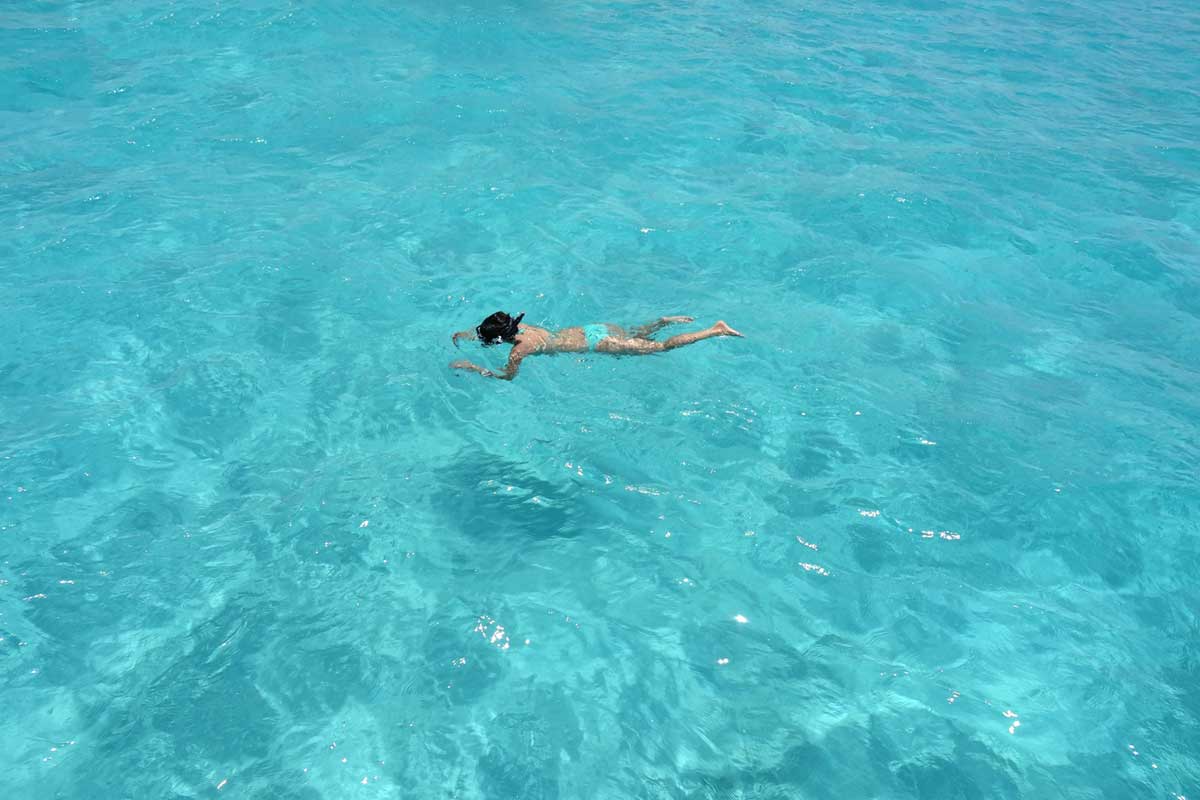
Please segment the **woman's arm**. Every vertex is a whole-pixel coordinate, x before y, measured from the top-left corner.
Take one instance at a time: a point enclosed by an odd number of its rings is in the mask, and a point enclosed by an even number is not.
[[[476,340],[478,338],[476,332],[473,330],[466,330],[454,333],[452,337],[452,341],[457,348],[459,345],[459,340],[462,339]]]
[[[491,370],[474,364],[467,360],[460,360],[450,363],[451,368],[476,372],[482,376],[512,381],[519,371],[519,365],[525,354],[515,349],[511,352],[504,372],[496,373]]]

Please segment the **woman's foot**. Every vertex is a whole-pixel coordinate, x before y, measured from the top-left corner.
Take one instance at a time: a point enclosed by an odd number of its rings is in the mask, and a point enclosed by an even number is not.
[[[690,316],[666,316],[659,319],[661,325],[667,325],[689,323],[693,322],[694,318]]]
[[[732,328],[723,321],[718,321],[710,328],[718,335],[739,337],[744,338],[743,334]]]

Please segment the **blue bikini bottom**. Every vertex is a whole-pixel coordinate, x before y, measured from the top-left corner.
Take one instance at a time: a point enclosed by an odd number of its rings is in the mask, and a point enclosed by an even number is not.
[[[583,331],[590,350],[594,351],[598,349],[598,345],[606,338],[610,336],[608,324],[589,324],[582,327]]]

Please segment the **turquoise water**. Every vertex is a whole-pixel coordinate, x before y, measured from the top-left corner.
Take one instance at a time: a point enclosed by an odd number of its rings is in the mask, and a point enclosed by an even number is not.
[[[1175,798],[1200,796],[1200,434],[1200,17],[1193,3],[858,3],[546,3],[18,2],[0,14],[0,669],[0,789],[10,798]],[[452,372],[450,335],[503,308],[541,325],[642,322],[666,313],[727,320],[747,334],[648,358],[569,356],[528,360],[513,384]],[[501,353],[464,353],[495,366]]]

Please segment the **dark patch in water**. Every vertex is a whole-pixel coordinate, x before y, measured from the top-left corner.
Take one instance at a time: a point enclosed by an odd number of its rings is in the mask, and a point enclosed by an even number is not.
[[[578,502],[576,489],[565,483],[553,483],[540,477],[524,463],[485,453],[465,453],[437,474],[442,488],[437,492],[437,506],[443,509],[454,525],[469,537],[493,540],[503,537],[538,539],[578,536],[582,531],[583,510]]]

